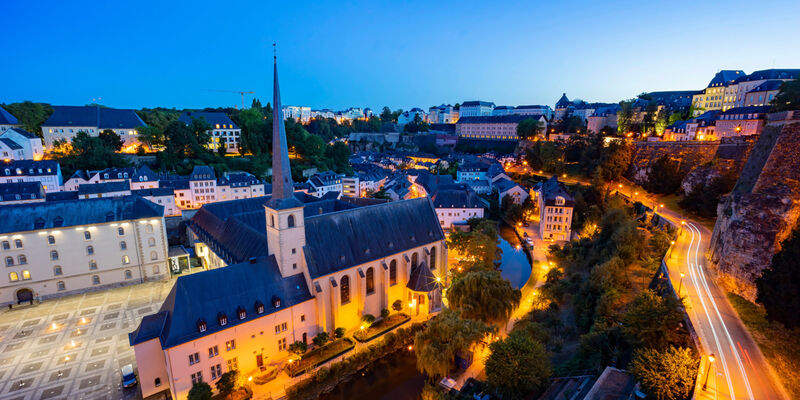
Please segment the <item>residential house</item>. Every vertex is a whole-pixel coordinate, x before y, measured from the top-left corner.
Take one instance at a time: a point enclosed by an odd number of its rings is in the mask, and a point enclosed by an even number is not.
[[[4,132],[9,129],[14,128],[21,127],[21,125],[17,119],[17,118],[1,107],[0,108],[0,133]]]
[[[192,119],[202,119],[212,127],[208,132],[211,136],[208,148],[216,152],[233,153],[238,153],[241,142],[241,130],[225,113],[219,112],[183,112],[178,120],[188,125],[192,123]]]
[[[310,194],[319,197],[323,196],[329,192],[337,192],[341,194],[343,192],[342,175],[336,173],[332,171],[328,171],[316,174],[306,181],[310,184]]]
[[[0,205],[17,204],[23,203],[42,202],[46,200],[46,194],[43,187],[40,182],[15,182],[11,183],[0,183]]]
[[[537,183],[533,189],[536,198],[536,202],[539,212],[539,231],[542,239],[547,240],[568,241],[571,237],[571,228],[574,199],[568,192],[563,184],[558,180],[556,175],[546,181]]]
[[[431,196],[431,200],[436,211],[442,229],[452,229],[456,226],[466,224],[466,221],[471,218],[483,218],[484,214],[484,207],[476,192],[467,184],[462,183],[458,184],[441,185],[437,189]]]
[[[40,182],[46,193],[56,192],[61,191],[62,178],[60,165],[57,161],[49,160],[42,160],[38,161],[28,160],[12,160],[0,162],[0,183],[23,182]]]
[[[750,106],[746,107],[734,107],[720,113],[715,122],[715,134],[716,138],[720,138],[755,135],[759,135],[762,131],[766,122],[766,114],[770,111],[770,106]]]
[[[37,161],[42,159],[44,155],[44,150],[42,140],[34,134],[30,133],[19,127],[11,127],[0,133],[0,148],[3,156],[2,159],[29,160]],[[16,157],[9,153],[8,158],[5,153],[7,148],[9,152],[15,152]]]
[[[499,199],[501,200],[508,196],[512,199],[515,204],[522,204],[529,196],[528,191],[520,185],[512,180],[505,178],[500,178],[492,182],[493,189],[498,191]]]

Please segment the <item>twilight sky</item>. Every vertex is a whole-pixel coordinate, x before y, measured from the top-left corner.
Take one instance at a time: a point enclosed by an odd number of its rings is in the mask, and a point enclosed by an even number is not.
[[[0,104],[28,100],[79,106],[102,96],[101,104],[123,108],[156,107],[198,108],[239,105],[239,94],[214,92],[207,89],[254,90],[264,104],[271,98],[271,43],[277,40],[283,104],[338,109],[355,106],[379,109],[385,105],[405,109],[480,99],[501,105],[554,104],[562,93],[589,101],[619,101],[644,91],[701,89],[719,69],[726,69],[800,68],[800,3],[796,1],[552,1],[315,1],[161,1],[0,0],[4,57],[0,64]]]

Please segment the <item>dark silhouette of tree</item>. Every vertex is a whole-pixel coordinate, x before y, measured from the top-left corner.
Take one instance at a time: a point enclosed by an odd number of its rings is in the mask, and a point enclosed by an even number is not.
[[[789,237],[781,243],[781,250],[774,254],[770,265],[756,281],[757,293],[757,301],[765,307],[767,318],[779,322],[790,328],[800,327],[800,283],[800,233],[800,229],[795,228]]]

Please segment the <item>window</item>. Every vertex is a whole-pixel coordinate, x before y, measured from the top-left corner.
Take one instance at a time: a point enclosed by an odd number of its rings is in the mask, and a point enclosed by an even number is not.
[[[301,322],[305,322],[305,316],[303,313],[300,317]]]
[[[48,240],[48,244],[55,244],[55,239],[53,235],[49,235],[47,239]]]
[[[215,345],[215,346],[208,348],[209,358],[213,358],[213,357],[218,355],[218,346]]]
[[[198,383],[201,382],[202,382],[202,373],[203,372],[199,371],[198,372],[191,374],[191,380],[193,385]]]
[[[341,304],[346,304],[350,302],[350,298],[349,277],[346,275],[341,278],[340,285],[340,300]]]
[[[123,227],[119,227],[118,230],[118,234],[119,236],[123,236],[125,233],[125,231]]]
[[[15,239],[15,248],[19,249],[23,247],[23,245],[21,239]]]
[[[66,289],[65,286],[65,282],[63,281],[58,281],[57,284],[57,290],[60,291],[64,291]]]
[[[63,274],[62,267],[58,265],[57,265],[53,267],[54,276],[59,276]]]
[[[99,285],[100,283],[100,279],[98,275],[93,275],[92,278],[92,284],[95,285]]]
[[[123,255],[122,258],[122,262],[125,266],[126,265],[130,263],[130,259],[128,255]]]
[[[151,251],[150,256],[151,260],[156,260],[158,259],[158,255],[157,252],[153,251]]]
[[[375,291],[374,273],[374,269],[373,267],[369,267],[366,272],[366,294],[369,295],[374,293]]]
[[[288,218],[288,227],[290,228],[295,227],[295,219],[294,215],[289,215]]]
[[[159,265],[158,267],[157,265],[153,267],[153,274],[160,274],[160,272]]]
[[[153,232],[153,228],[152,224],[146,224],[145,230],[147,233],[151,233]]]
[[[257,302],[255,307],[258,314],[262,314],[264,311],[264,306],[262,303],[258,302]]]
[[[432,270],[436,269],[436,250],[437,250],[435,246],[434,245],[431,249],[430,256],[430,269]]]
[[[230,359],[226,361],[228,362],[227,363],[228,371],[238,370],[238,359],[235,357]]]
[[[87,231],[84,231],[84,234],[85,240],[91,240],[91,232]]]
[[[50,259],[54,261],[59,259],[59,254],[56,250],[52,250],[50,253]]]
[[[225,314],[220,314],[218,317],[218,322],[220,326],[225,326],[227,323],[227,318]]]
[[[411,263],[411,265],[412,269],[417,267],[418,263],[418,252],[417,254],[416,252],[412,254]]]
[[[221,364],[217,364],[211,367],[211,374],[212,380],[215,379],[219,378],[222,375],[221,370]]]
[[[18,281],[18,274],[15,272],[10,272],[9,274],[9,278],[10,282],[14,282]]]
[[[275,226],[274,221],[274,215],[270,215],[270,226],[273,227]]]
[[[278,350],[281,351],[286,350],[286,338],[283,338],[278,340]]]
[[[148,240],[148,246],[151,247],[155,247],[156,243],[155,239],[151,237]]]
[[[93,255],[94,253],[94,251],[93,246],[88,246],[87,245],[86,250],[87,255]]]
[[[131,270],[125,270],[124,274],[125,278],[126,279],[130,279],[132,278],[132,274]]]
[[[9,256],[5,258],[5,263],[7,267],[13,266],[14,265],[14,261],[13,257]]]
[[[199,320],[197,325],[198,327],[198,331],[201,332],[205,332],[207,328],[207,325],[205,321],[201,319],[202,320]]]
[[[236,347],[235,340],[231,340],[226,342],[226,349],[227,351],[231,351],[235,349]]]
[[[90,260],[89,265],[89,269],[92,270],[96,270],[98,268],[95,260]]]
[[[390,263],[389,270],[389,274],[390,286],[396,285],[397,283],[397,264],[396,260],[392,260]]]
[[[125,241],[121,241],[119,244],[120,250],[122,251],[127,250],[127,243]]]
[[[10,243],[8,241],[4,241],[3,240],[2,245],[3,250],[9,250],[10,248]]]
[[[155,378],[154,381],[154,385],[155,387],[159,387],[161,384],[161,379],[159,378]]]
[[[199,362],[199,353],[192,353],[194,354],[189,354],[189,365],[193,365]]]
[[[31,278],[30,272],[27,270],[23,270],[22,273],[22,280],[30,280]]]

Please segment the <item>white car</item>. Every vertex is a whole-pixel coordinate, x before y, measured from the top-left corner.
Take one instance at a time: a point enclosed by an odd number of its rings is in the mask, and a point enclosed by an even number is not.
[[[127,364],[121,368],[122,378],[122,384],[124,388],[128,388],[136,386],[137,383],[137,379],[133,369],[132,364]]]

